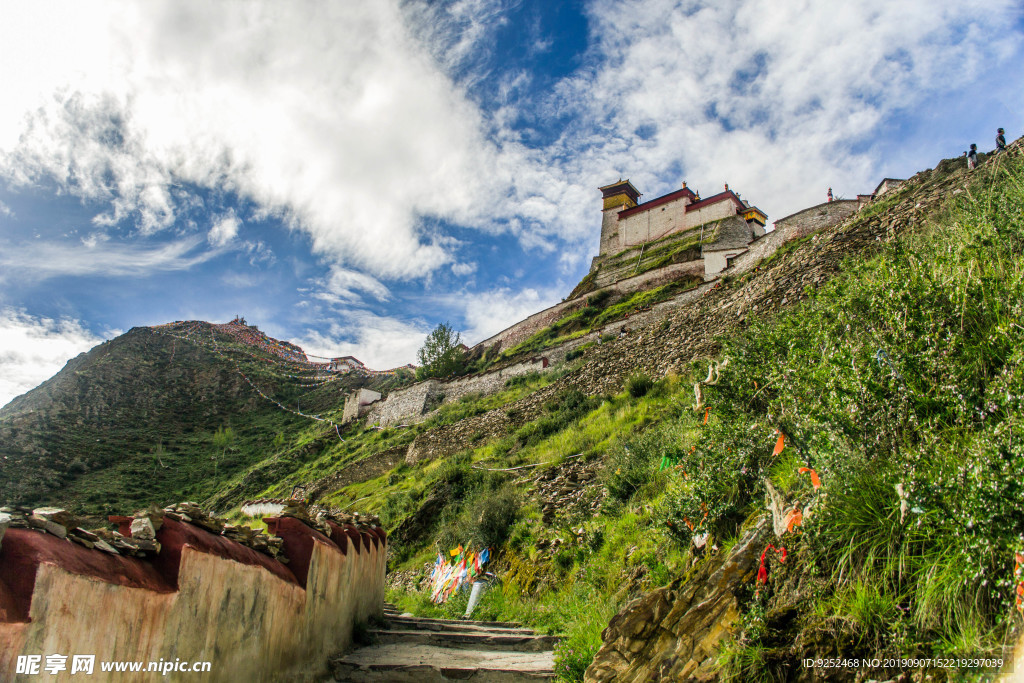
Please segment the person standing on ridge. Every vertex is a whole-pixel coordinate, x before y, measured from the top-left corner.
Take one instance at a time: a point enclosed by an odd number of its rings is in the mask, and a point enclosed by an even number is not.
[[[831,187],[828,188],[827,197],[827,201],[832,203],[833,199],[833,192]]]
[[[978,161],[977,152],[977,145],[972,143],[970,146],[970,151],[966,153],[968,165],[968,170],[974,170],[977,166]]]
[[[1003,128],[998,128],[997,132],[996,141],[996,146],[995,153],[1002,152],[1006,150],[1006,141]]]

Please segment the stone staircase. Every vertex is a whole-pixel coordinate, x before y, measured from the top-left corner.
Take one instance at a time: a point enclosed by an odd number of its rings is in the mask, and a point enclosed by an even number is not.
[[[550,681],[554,680],[553,648],[558,638],[538,635],[516,623],[424,618],[399,613],[394,604],[384,603],[385,626],[367,632],[373,644],[352,650],[331,660],[330,665],[334,680],[357,683],[383,682],[436,683],[467,680],[473,683],[508,683]]]

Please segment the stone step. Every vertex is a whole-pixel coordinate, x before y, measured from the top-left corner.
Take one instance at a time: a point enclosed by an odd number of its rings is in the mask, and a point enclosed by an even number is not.
[[[487,632],[493,634],[522,635],[535,635],[535,631],[529,628],[508,626],[499,626],[477,625],[464,621],[430,621],[415,617],[385,617],[385,621],[388,627],[393,630],[399,629],[444,632]]]
[[[511,622],[469,620],[459,620],[441,619],[422,617],[415,617],[398,616],[394,617],[388,617],[387,621],[397,624],[407,625],[410,627],[417,627],[413,625],[422,625],[426,627],[430,625],[438,625],[442,626],[451,624],[505,628],[522,628],[521,623]]]
[[[463,649],[529,652],[539,652],[553,649],[559,639],[552,636],[542,636],[521,634],[498,633],[483,630],[471,631],[439,631],[396,629],[372,629],[367,633],[379,644],[400,643],[427,645]]]
[[[331,670],[336,681],[348,681],[354,683],[441,683],[470,680],[474,683],[510,683],[546,681],[554,680],[554,663],[553,652],[520,652],[448,648],[421,644],[389,643],[361,648],[331,660]]]

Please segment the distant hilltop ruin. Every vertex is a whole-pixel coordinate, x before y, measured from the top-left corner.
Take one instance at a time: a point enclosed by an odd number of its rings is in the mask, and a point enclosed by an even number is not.
[[[169,333],[205,347],[210,339],[210,331],[216,331],[228,336],[237,342],[269,354],[292,367],[339,375],[351,373],[370,376],[393,376],[402,371],[416,372],[416,365],[408,364],[386,370],[372,370],[354,356],[326,357],[308,354],[298,345],[270,337],[255,325],[248,324],[245,318],[239,315],[227,323],[208,323],[201,321],[178,321],[150,327],[155,331]]]

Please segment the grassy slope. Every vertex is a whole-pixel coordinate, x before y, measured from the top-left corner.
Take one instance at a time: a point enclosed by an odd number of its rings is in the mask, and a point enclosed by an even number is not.
[[[511,437],[450,460],[425,466],[419,481],[459,482],[459,493],[424,544],[402,550],[398,567],[417,571],[435,552],[432,542],[480,536],[484,510],[507,488],[526,501],[503,534],[503,555],[496,565],[505,579],[504,589],[487,594],[479,609],[483,618],[511,618],[568,635],[557,659],[564,678],[578,681],[610,616],[630,594],[684,572],[691,562],[688,521],[724,548],[746,520],[764,511],[764,480],[769,477],[787,497],[816,507],[787,543],[791,560],[776,569],[766,589],[743,597],[743,633],[722,654],[723,674],[743,681],[788,675],[806,652],[860,656],[997,653],[1012,623],[1013,551],[1024,545],[1024,498],[1020,480],[1024,453],[1012,434],[1022,420],[1024,329],[1021,325],[1024,175],[1018,162],[983,168],[969,193],[961,194],[929,225],[886,246],[869,261],[847,263],[842,274],[800,306],[724,339],[721,359],[729,358],[717,386],[704,388],[711,415],[706,425],[692,409],[692,381],[704,378],[708,366],[694,367],[686,378],[666,378],[644,397],[612,396],[578,420],[530,445]],[[604,486],[610,495],[596,518],[561,519],[549,530],[512,476],[471,470],[470,463],[542,462],[582,451],[604,459]],[[394,591],[392,599],[421,613],[458,614],[461,601],[435,608],[420,594]],[[536,540],[560,533],[567,540],[554,555],[538,550]],[[802,466],[812,466],[825,484],[816,492]],[[777,428],[787,435],[783,453],[773,455]],[[896,204],[892,199],[866,213],[865,219]]]
[[[286,376],[287,368],[267,362],[265,354],[221,335],[215,351],[207,330],[190,341],[140,327],[75,359],[55,377],[6,406],[0,417],[0,500],[33,505],[60,504],[83,514],[99,516],[188,499],[204,500],[232,480],[244,478],[251,468],[270,456],[290,462],[311,456],[311,444],[324,425],[282,410],[254,392],[239,370],[276,400],[309,412],[339,417],[348,378],[319,387],[304,387],[301,380]],[[218,446],[217,431],[230,437]]]
[[[724,338],[720,360],[729,359],[717,386],[704,388],[710,416],[693,410],[693,382],[707,376],[706,362],[654,383],[636,376],[621,394],[589,398],[561,386],[538,419],[453,457],[406,466],[328,494],[325,503],[379,513],[391,530],[402,529],[428,501],[440,494],[442,505],[425,523],[426,533],[396,541],[393,569],[418,571],[441,549],[459,541],[490,545],[501,550],[492,567],[504,578],[504,587],[484,597],[478,616],[515,619],[566,636],[557,663],[566,680],[579,680],[611,615],[633,595],[684,573],[693,561],[688,522],[724,550],[745,521],[763,510],[765,476],[789,497],[817,508],[788,544],[792,561],[774,571],[768,589],[743,597],[744,632],[723,654],[723,669],[742,681],[793,667],[805,651],[793,647],[798,631],[809,651],[858,655],[991,651],[1003,640],[1011,613],[1012,550],[1024,543],[1019,474],[1024,458],[1012,435],[1021,417],[1021,247],[1024,198],[1020,169],[989,166],[979,171],[972,194],[961,195],[932,225],[890,244],[869,261],[847,263],[843,273],[801,306]],[[213,463],[188,458],[212,447],[214,431],[228,422],[218,411],[183,417],[196,441],[165,449],[189,481],[164,485],[153,473],[155,433],[130,432],[118,443],[137,445],[111,473],[89,472],[97,492],[114,496],[118,511],[128,510],[153,490],[118,493],[128,481],[152,476],[161,497],[208,497],[221,511],[251,495],[279,496],[375,453],[405,446],[422,431],[513,402],[553,382],[549,375],[516,381],[500,395],[448,405],[429,423],[402,430],[347,430],[342,441],[334,431],[276,410],[230,415],[238,436],[227,453],[239,460],[211,477]],[[545,525],[530,478],[550,467],[564,467],[574,455],[602,472],[600,485],[587,493],[600,507],[564,511]],[[341,409],[337,388],[307,392],[281,386],[279,398],[331,415]],[[392,599],[421,613],[456,614],[462,607],[459,598],[440,608],[429,605],[421,593],[392,592]],[[814,466],[825,485],[816,493],[797,467]],[[899,196],[870,207],[861,218],[891,210]],[[786,449],[772,456],[776,428],[788,435]],[[526,464],[543,466],[508,472],[490,471]],[[896,485],[907,493],[905,517]]]

